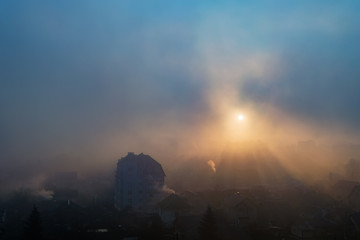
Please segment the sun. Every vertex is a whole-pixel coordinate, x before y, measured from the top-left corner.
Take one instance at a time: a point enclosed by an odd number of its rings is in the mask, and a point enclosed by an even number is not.
[[[237,119],[240,121],[244,120],[244,116],[243,115],[239,115],[238,114]]]

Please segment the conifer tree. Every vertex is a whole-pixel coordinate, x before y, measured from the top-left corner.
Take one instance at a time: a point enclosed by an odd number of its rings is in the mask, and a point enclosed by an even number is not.
[[[208,206],[207,210],[204,215],[198,229],[199,233],[200,240],[218,240],[218,230],[216,220],[211,208],[209,207]]]
[[[40,215],[35,205],[34,205],[33,209],[26,222],[25,223],[24,231],[25,237],[25,239],[32,240],[41,240],[42,238],[41,230],[42,232],[41,224],[41,220]]]

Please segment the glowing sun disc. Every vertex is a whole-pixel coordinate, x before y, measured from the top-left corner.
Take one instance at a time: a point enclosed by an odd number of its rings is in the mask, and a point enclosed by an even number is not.
[[[240,121],[244,120],[244,116],[243,115],[239,115],[238,114],[237,119]]]

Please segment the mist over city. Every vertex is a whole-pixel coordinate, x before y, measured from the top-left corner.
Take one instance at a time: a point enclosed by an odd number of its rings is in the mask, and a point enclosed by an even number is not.
[[[155,239],[174,240],[280,239],[360,239],[360,39],[360,1],[166,1],[162,0],[146,1],[21,1],[2,0],[0,4],[0,239],[119,239],[132,240]]]

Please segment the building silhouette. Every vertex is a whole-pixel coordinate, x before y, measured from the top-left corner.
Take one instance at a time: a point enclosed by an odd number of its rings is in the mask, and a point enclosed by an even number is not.
[[[154,204],[161,199],[164,185],[165,174],[160,164],[148,155],[141,154],[137,155],[131,152],[129,152],[126,157],[121,158],[118,162],[115,180],[115,206],[118,210],[122,210],[126,208],[131,208],[138,211],[144,211],[148,210],[150,206]]]

